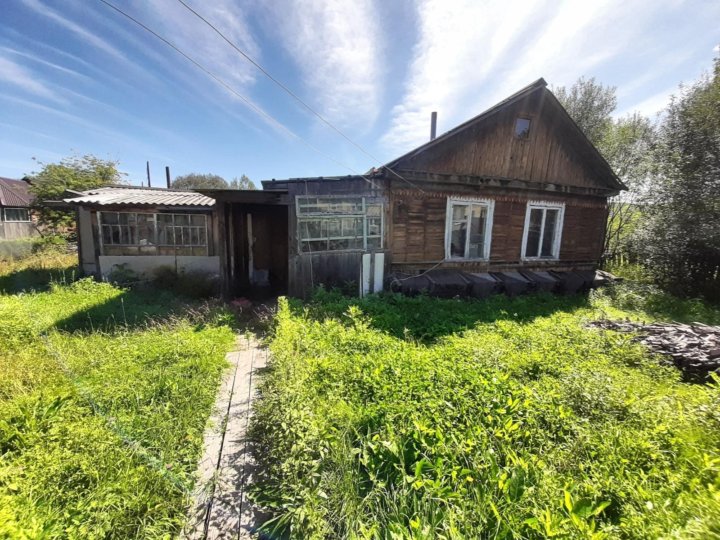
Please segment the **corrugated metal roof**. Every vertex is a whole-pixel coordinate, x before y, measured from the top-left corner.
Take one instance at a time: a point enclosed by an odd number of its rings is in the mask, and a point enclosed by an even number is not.
[[[34,198],[29,191],[27,182],[24,181],[0,177],[0,205],[12,207],[29,207]]]
[[[199,207],[211,207],[215,205],[214,199],[197,192],[172,190],[161,188],[148,188],[113,186],[98,188],[82,192],[81,196],[63,199],[66,203],[83,205],[81,204],[104,206],[114,205],[153,206],[176,206]]]

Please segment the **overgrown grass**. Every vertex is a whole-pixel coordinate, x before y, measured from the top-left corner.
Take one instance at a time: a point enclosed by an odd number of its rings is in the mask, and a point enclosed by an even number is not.
[[[636,294],[619,289],[585,298],[538,296],[514,299],[498,298],[483,302],[388,296],[359,301],[325,293],[308,305],[281,300],[271,345],[274,360],[265,378],[252,429],[262,474],[254,487],[254,498],[275,514],[267,529],[295,538],[716,538],[720,533],[720,390],[717,385],[686,385],[675,370],[661,364],[627,336],[585,328],[586,321],[600,317],[664,318],[661,307],[679,308],[656,301],[632,304],[625,295]],[[680,311],[693,318],[700,313],[687,307]],[[701,313],[711,318],[718,317],[712,310]]]
[[[225,363],[225,352],[232,347],[231,317],[223,308],[198,304],[188,305],[168,293],[135,292],[85,279],[67,284],[51,284],[48,290],[0,296],[0,504],[0,538],[169,538],[181,528],[205,425]],[[1,281],[25,271],[62,275],[61,267],[37,269],[37,261],[24,260],[3,269]]]

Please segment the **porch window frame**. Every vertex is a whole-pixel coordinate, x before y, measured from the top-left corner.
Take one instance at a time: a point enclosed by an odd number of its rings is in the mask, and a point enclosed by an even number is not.
[[[560,259],[560,252],[564,222],[565,203],[542,201],[527,201],[526,210],[521,249],[521,260],[526,261],[556,261]],[[538,256],[526,256],[531,214],[533,209],[543,210],[540,228],[540,236],[538,240]],[[545,232],[545,226],[547,210],[558,210],[558,217],[555,226],[555,233],[553,241],[551,256],[542,256],[542,248]]]
[[[450,261],[489,261],[491,251],[492,233],[494,218],[494,209],[495,201],[491,199],[476,198],[448,197],[446,208],[445,239],[445,260]],[[468,257],[470,240],[471,213],[466,217],[467,221],[467,231],[464,250],[465,256],[461,257],[451,255],[451,247],[453,216],[453,205],[461,206],[485,206],[487,210],[485,222],[485,228],[483,240],[483,253],[482,257]]]
[[[371,196],[353,195],[303,195],[295,197],[297,247],[299,254],[356,252],[380,251],[384,250],[385,220],[385,204],[381,198]],[[358,238],[357,236],[331,236],[306,238],[302,237],[301,225],[303,221],[329,221],[336,219],[362,219],[362,247],[355,247],[339,249],[329,249],[329,243],[334,240],[352,240]],[[361,209],[355,212],[338,213],[317,211],[302,211],[303,203],[309,199],[350,200],[359,200],[361,204]],[[380,234],[368,235],[368,223],[369,219],[380,219]],[[313,250],[303,250],[303,243],[314,242],[323,241],[327,242],[325,249]],[[376,205],[381,208],[378,216],[367,216],[368,205]],[[368,239],[380,239],[377,247],[368,248]]]
[[[152,247],[157,248],[205,248],[205,256],[209,256],[210,251],[209,220],[209,215],[196,212],[119,211],[114,209],[109,211],[97,211],[98,238],[99,242],[100,252],[104,257],[105,253],[105,246],[133,247],[142,248]],[[104,234],[103,227],[125,227],[130,228],[130,225],[112,224],[103,223],[103,214],[135,214],[135,227],[137,228],[137,215],[152,216],[153,230],[152,237],[154,242],[149,245],[142,245],[137,242],[137,229],[135,233],[134,243],[106,243],[104,240]],[[171,244],[159,242],[158,219],[158,215],[169,215],[173,216],[173,224],[171,225],[172,229],[186,227],[204,230],[204,243],[198,244]],[[202,216],[204,221],[204,225],[175,225],[175,215],[188,216],[189,219],[195,216]]]
[[[24,207],[4,207],[2,214],[3,221],[9,223],[28,223],[32,221],[29,209]],[[27,219],[8,219],[7,214],[8,210],[19,210],[24,211],[27,216]]]

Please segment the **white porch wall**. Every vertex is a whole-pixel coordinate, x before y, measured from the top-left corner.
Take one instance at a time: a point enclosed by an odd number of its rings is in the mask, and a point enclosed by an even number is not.
[[[168,266],[178,271],[195,272],[203,272],[209,277],[220,274],[220,264],[218,256],[179,256],[143,255],[141,256],[100,256],[99,259],[101,276],[107,277],[116,265],[126,264],[127,268],[141,275],[150,276],[154,269],[163,266]]]

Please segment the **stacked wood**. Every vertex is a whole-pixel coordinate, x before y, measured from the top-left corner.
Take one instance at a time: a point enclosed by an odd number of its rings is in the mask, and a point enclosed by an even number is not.
[[[704,378],[711,372],[720,373],[720,326],[710,326],[699,323],[686,324],[674,323],[660,323],[646,324],[605,320],[590,322],[589,327],[600,328],[625,333],[636,333],[634,340],[647,346],[651,351],[665,356],[692,378]]]

